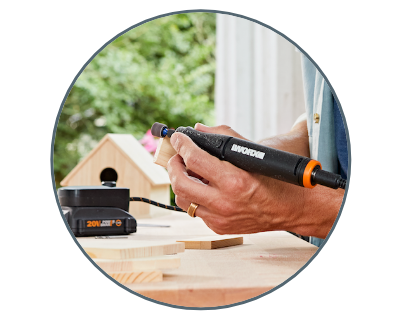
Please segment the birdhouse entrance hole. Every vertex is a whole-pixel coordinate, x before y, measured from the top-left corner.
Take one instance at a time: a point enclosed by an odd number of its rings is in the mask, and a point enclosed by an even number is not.
[[[116,183],[118,176],[117,172],[112,168],[105,168],[100,174],[100,180],[104,185],[104,182],[112,182]]]

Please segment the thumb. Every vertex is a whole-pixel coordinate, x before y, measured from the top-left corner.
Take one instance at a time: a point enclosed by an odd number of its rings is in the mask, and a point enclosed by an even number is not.
[[[211,127],[209,127],[200,123],[196,123],[195,127],[193,128],[195,129],[202,132],[208,133],[212,133],[226,135],[246,140],[248,140],[239,134],[230,127],[226,125],[222,125]]]

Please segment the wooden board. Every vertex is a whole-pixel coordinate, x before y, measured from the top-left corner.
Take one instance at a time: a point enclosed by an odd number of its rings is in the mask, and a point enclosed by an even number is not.
[[[146,241],[126,239],[87,239],[83,238],[78,240],[85,251],[91,258],[106,259],[126,259],[141,258],[155,256],[159,256],[184,252],[185,244],[171,241]]]
[[[221,306],[244,301],[257,296],[277,286],[295,274],[314,255],[318,248],[284,231],[274,231],[243,235],[243,245],[222,248],[215,250],[185,250],[184,254],[179,254],[181,261],[181,266],[176,269],[163,270],[163,281],[156,283],[142,283],[124,284],[128,288],[145,296],[162,302],[180,306],[193,307],[210,307]],[[171,240],[194,239],[195,237],[218,236],[204,224],[201,218],[193,219],[186,214],[171,212],[171,214],[157,219],[157,224],[169,224],[171,228],[143,228],[136,234],[128,237],[139,240],[155,239],[160,240]],[[141,223],[156,223],[149,219]],[[301,273],[296,277],[303,277]]]
[[[176,154],[175,150],[172,146],[170,142],[170,138],[166,137],[160,139],[155,153],[154,156],[153,162],[165,168],[167,168],[167,164],[170,158]]]
[[[184,254],[179,254],[182,263],[179,268],[162,270],[163,276],[162,282],[140,283],[125,283],[124,286],[133,291],[152,299],[162,302],[179,306],[192,307],[212,307],[228,305],[251,299],[272,289],[297,273],[315,253],[318,248],[284,231],[274,231],[243,235],[243,245],[221,248],[217,250],[185,250]],[[185,214],[178,212],[171,212],[171,214],[155,219],[147,219],[140,222],[144,224],[151,224],[170,225],[170,228],[141,228],[138,233],[129,235],[127,240],[134,242],[145,241],[163,241],[168,242],[199,237],[218,236],[199,218],[194,219]],[[88,241],[102,241],[94,238],[77,238],[81,244]],[[104,241],[118,241],[122,240],[109,239]],[[302,278],[302,272],[296,276]]]
[[[108,273],[112,278],[121,283],[124,284],[141,283],[158,282],[162,281],[163,277],[162,271],[158,270],[151,270],[149,271],[144,271],[122,272],[116,272]]]
[[[165,269],[178,268],[180,265],[180,257],[173,255],[168,256],[161,256],[144,258],[132,259],[119,260],[101,259],[93,259],[95,263],[107,273],[114,272],[124,272],[142,270],[148,270]]]
[[[220,248],[234,246],[243,244],[243,236],[210,236],[184,240],[178,240],[176,241],[185,243],[185,249],[203,249],[207,250]]]

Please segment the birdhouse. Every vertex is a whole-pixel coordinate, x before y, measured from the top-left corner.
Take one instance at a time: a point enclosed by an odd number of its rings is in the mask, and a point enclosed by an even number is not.
[[[96,186],[101,185],[102,181],[115,181],[117,187],[121,187],[130,188],[130,197],[144,197],[168,205],[170,204],[170,181],[167,171],[163,168],[153,163],[153,157],[131,134],[107,134],[99,143],[60,183],[63,186]],[[167,210],[142,202],[131,202],[129,212],[136,218],[147,218],[165,214]]]

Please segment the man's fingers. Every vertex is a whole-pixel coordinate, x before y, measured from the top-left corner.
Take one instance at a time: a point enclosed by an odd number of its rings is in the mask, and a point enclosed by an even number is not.
[[[196,216],[202,218],[206,217],[211,215],[211,213],[207,207],[194,201],[190,201],[178,195],[176,195],[175,200],[176,204],[182,209],[186,211],[187,211],[191,203],[195,203],[199,205],[196,210],[195,213]]]
[[[192,202],[199,205],[195,211],[195,215],[203,220],[206,225],[212,230],[219,234],[229,234],[229,229],[222,227],[227,220],[223,217],[210,211],[207,207],[201,204],[197,203],[193,201],[190,201],[180,196],[176,196],[175,201],[180,208],[187,211]]]
[[[189,169],[187,169],[187,171],[188,175],[196,178],[202,181],[203,183],[208,184],[209,182],[209,181],[205,179],[196,173],[192,171]]]
[[[198,174],[189,169],[187,169],[187,173],[191,176],[197,178],[197,179],[201,180],[204,178],[202,177]]]
[[[179,132],[175,132],[171,137],[170,141],[172,145],[179,155],[183,158],[185,166],[190,170],[197,173],[199,175],[209,181],[217,181],[222,178],[223,173],[222,167],[225,165],[219,159],[211,155],[197,146],[189,137]]]
[[[222,125],[213,127],[209,127],[204,125],[200,123],[196,123],[195,127],[193,128],[195,129],[202,132],[219,134],[231,136],[242,139],[247,140],[248,140],[239,134],[230,127],[226,125]]]
[[[208,205],[210,201],[212,194],[211,187],[204,183],[200,180],[195,177],[189,175],[186,170],[185,164],[182,158],[179,154],[176,154],[168,161],[167,168],[171,183],[172,188],[175,194],[184,198],[189,199],[193,202],[200,204]]]

